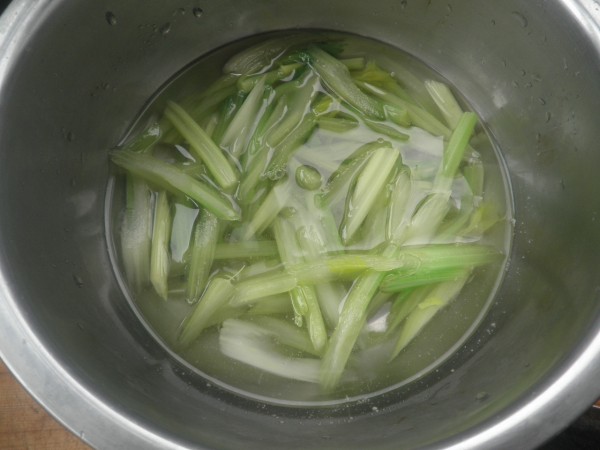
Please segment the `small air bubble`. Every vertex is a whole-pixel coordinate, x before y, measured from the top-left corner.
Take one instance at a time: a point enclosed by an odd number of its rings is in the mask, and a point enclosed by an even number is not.
[[[514,11],[511,13],[514,18],[518,21],[520,25],[524,28],[528,26],[528,20],[522,13],[515,11]]]
[[[114,26],[117,24],[117,19],[114,13],[110,11],[108,11],[107,13],[106,11],[105,18],[106,20],[109,25]]]
[[[202,8],[196,7],[197,8],[193,8],[192,13],[193,11],[193,15],[197,18],[201,18],[203,14],[203,12]]]
[[[159,31],[162,36],[166,36],[171,30],[171,24],[168,22],[167,22],[160,27]]]

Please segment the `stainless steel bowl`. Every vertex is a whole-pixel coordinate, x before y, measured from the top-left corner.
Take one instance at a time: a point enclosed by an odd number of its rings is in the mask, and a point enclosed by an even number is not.
[[[15,0],[0,19],[0,355],[28,390],[55,416],[94,447],[107,449],[236,448],[252,449],[307,448],[381,449],[392,448],[532,448],[563,428],[600,395],[600,205],[599,193],[600,15],[594,0],[455,0],[446,2],[419,0],[239,1],[229,0],[119,1]],[[502,149],[513,188],[516,223],[510,265],[489,313],[471,339],[437,370],[407,386],[363,402],[310,409],[268,405],[246,399],[211,384],[173,359],[137,319],[116,283],[108,256],[104,230],[104,198],[109,171],[106,150],[114,146],[149,96],[175,72],[199,56],[230,41],[257,33],[289,28],[319,28],[353,32],[386,41],[419,57],[461,90],[486,122]]]

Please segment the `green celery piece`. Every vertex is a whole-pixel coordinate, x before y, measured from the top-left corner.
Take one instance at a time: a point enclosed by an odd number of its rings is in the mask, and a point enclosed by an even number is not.
[[[284,271],[268,272],[263,275],[257,276],[239,281],[236,285],[236,293],[230,304],[234,306],[239,306],[257,303],[269,298],[271,296],[288,292],[297,286],[298,282],[296,277]]]
[[[165,300],[167,300],[168,294],[168,282],[170,255],[169,248],[172,220],[169,203],[166,191],[159,191],[156,197],[151,252],[150,275],[150,280],[158,295]]]
[[[367,83],[371,84],[385,90],[407,101],[411,101],[411,97],[402,86],[399,85],[397,80],[393,77],[391,73],[378,66],[376,62],[372,61],[368,61],[364,69],[358,72],[352,72],[352,76],[355,81]]]
[[[278,342],[282,344],[315,356],[320,356],[320,354],[314,347],[306,331],[284,320],[278,318],[266,316],[257,316],[252,318],[252,322],[260,326],[272,336]]]
[[[231,358],[256,368],[261,371],[271,373],[281,377],[314,383],[318,382],[319,368],[319,360],[315,358],[292,358],[279,352],[270,332],[255,324],[237,319],[229,319],[224,322],[219,335],[219,346],[222,353]]]
[[[276,257],[278,254],[276,242],[269,240],[261,240],[258,241],[228,242],[230,243],[221,242],[216,245],[215,255],[215,259],[221,260],[226,259],[243,259],[266,258]]]
[[[387,218],[386,237],[389,240],[394,240],[396,236],[401,236],[407,224],[407,219],[406,221],[408,203],[411,196],[413,182],[411,178],[411,171],[407,166],[403,166],[397,175],[392,189],[389,208],[389,213]]]
[[[290,49],[320,40],[323,37],[312,33],[298,33],[293,35],[283,36],[278,36],[258,43],[248,48],[243,50],[232,57],[226,62],[223,68],[224,73],[229,73],[243,75],[251,75],[263,71],[279,61]]]
[[[462,168],[462,172],[470,187],[472,192],[475,197],[482,197],[484,192],[484,187],[485,173],[483,164],[480,159],[472,159]]]
[[[308,51],[310,58],[309,63],[330,90],[353,107],[368,117],[375,120],[385,120],[385,114],[380,104],[361,91],[354,83],[349,71],[345,65],[337,59],[324,51],[316,47],[311,47]]]
[[[295,313],[295,322],[299,327],[303,322],[303,317],[306,321],[306,326],[312,343],[315,349],[321,353],[327,342],[327,333],[315,290],[312,286],[299,284],[290,291],[290,295]],[[280,257],[283,263],[286,268],[293,264],[296,264],[304,261],[303,252],[298,243],[293,226],[285,219],[278,217],[274,221],[272,226]]]
[[[360,122],[355,118],[351,116],[343,116],[339,118],[337,114],[324,114],[319,116],[317,121],[318,127],[325,130],[334,132],[338,133],[342,133],[358,127]]]
[[[377,133],[388,137],[395,140],[402,141],[406,141],[411,137],[407,134],[390,125],[383,123],[369,120],[365,120],[364,122],[366,126]]]
[[[286,204],[291,194],[291,183],[287,180],[282,180],[273,187],[264,199],[260,206],[246,225],[242,236],[242,240],[250,240],[252,237],[260,235],[272,222]]]
[[[266,84],[261,79],[254,87],[244,101],[232,119],[219,142],[220,146],[229,149],[229,153],[235,157],[239,157],[240,154],[244,152],[248,143],[251,131],[257,115],[261,106]]]
[[[136,293],[140,292],[150,281],[150,256],[151,252],[152,220],[151,192],[145,181],[131,175],[126,176],[126,207],[121,232],[121,251],[125,273],[132,289]]]
[[[151,150],[154,145],[159,142],[163,134],[163,130],[158,122],[152,122],[143,131],[121,148],[131,151],[143,153]]]
[[[188,316],[184,320],[179,330],[177,341],[179,348],[186,348],[197,339],[210,322],[211,318],[218,310],[226,305],[234,294],[235,290],[230,279],[222,276],[215,276],[210,281],[202,296]]]
[[[244,76],[240,77],[237,83],[238,89],[243,92],[250,92],[258,82],[262,82],[266,85],[271,85],[286,78],[293,76],[296,71],[305,65],[301,63],[291,63],[289,64],[283,64],[273,70],[259,74]]]
[[[297,185],[301,188],[310,191],[314,191],[320,188],[322,184],[323,179],[321,174],[317,169],[312,166],[308,165],[299,165],[295,171],[295,180]]]
[[[310,106],[317,94],[318,78],[312,70],[308,70],[298,81],[291,82],[296,88],[288,95],[281,97],[280,101],[285,104],[284,112],[281,116],[277,118],[277,122],[271,126],[265,137],[265,142],[268,147],[275,148],[303,122],[307,113],[313,114],[310,110]]]
[[[425,80],[424,84],[431,97],[440,110],[450,129],[455,129],[461,116],[464,112],[447,84],[433,80]]]
[[[269,162],[267,168],[263,174],[263,177],[275,181],[285,176],[287,172],[287,166],[290,159],[293,154],[309,137],[313,131],[317,123],[315,115],[310,111],[303,117],[301,121],[273,150],[273,156]]]
[[[367,92],[379,98],[388,104],[406,110],[410,117],[412,123],[417,126],[429,132],[434,135],[439,136],[450,137],[451,131],[446,125],[441,122],[432,114],[426,110],[420,107],[391,93],[369,83],[361,82],[357,82],[358,86]]]
[[[386,335],[391,336],[396,332],[399,326],[404,320],[427,296],[431,291],[433,287],[432,285],[425,285],[414,288],[409,288],[397,294],[397,298],[393,301],[387,321]]]
[[[386,104],[384,107],[386,114],[386,118],[390,121],[396,124],[405,128],[409,128],[413,124],[409,113],[406,109],[396,106]]]
[[[391,148],[381,147],[374,152],[366,163],[357,177],[353,187],[348,195],[346,207],[340,229],[340,233],[343,243],[346,244],[351,241],[366,217],[371,211],[372,207],[377,199],[382,194],[390,176],[397,164],[397,162],[400,158],[400,154],[398,150]]]
[[[419,303],[408,315],[405,320],[394,349],[390,358],[390,360],[394,359],[421,331],[435,315],[438,311],[444,307],[458,295],[469,279],[470,272],[455,280],[441,283],[434,287],[429,293],[426,298]]]
[[[173,166],[152,156],[144,154],[138,154],[130,151],[122,150],[110,152],[112,161],[129,172],[176,195],[184,195],[201,205],[221,219],[226,220],[240,220],[239,207],[229,198],[211,186],[195,179]]]
[[[217,113],[217,121],[213,129],[210,134],[211,140],[218,146],[220,145],[224,134],[233,119],[246,99],[247,95],[238,91],[236,91],[224,100],[219,106]],[[207,135],[209,133],[205,131]]]
[[[438,268],[430,270],[418,270],[413,274],[399,276],[394,274],[387,275],[382,282],[380,288],[384,292],[399,292],[406,289],[444,282],[453,281],[462,278],[466,272],[470,270],[463,267],[451,267],[449,268]]]
[[[205,289],[208,279],[210,275],[215,255],[217,243],[220,233],[219,221],[217,217],[208,211],[202,210],[196,220],[193,232],[193,240],[190,249],[191,256],[190,257],[187,275],[186,298],[189,303],[194,303],[198,301]]]
[[[350,71],[361,70],[365,68],[366,63],[365,58],[361,56],[361,57],[344,58],[340,59],[340,62],[344,64]]]
[[[229,161],[222,151],[193,119],[180,106],[173,102],[169,102],[165,111],[165,115],[185,138],[196,156],[204,162],[207,168],[214,178],[216,183],[224,189],[231,189],[238,183],[238,177]]]
[[[384,276],[384,272],[377,272],[369,270],[356,279],[344,302],[338,324],[330,338],[329,343],[322,358],[320,380],[321,386],[328,390],[333,389],[339,382],[342,376],[348,360],[360,333],[366,321],[368,306],[377,291]],[[398,247],[392,244],[383,249],[382,256],[393,257],[398,251]]]
[[[392,148],[391,143],[382,139],[361,146],[339,165],[338,169],[332,173],[323,189],[323,193],[318,197],[318,203],[324,208],[330,205],[342,195],[347,192],[350,183],[363,166],[367,163],[374,152],[382,148]]]

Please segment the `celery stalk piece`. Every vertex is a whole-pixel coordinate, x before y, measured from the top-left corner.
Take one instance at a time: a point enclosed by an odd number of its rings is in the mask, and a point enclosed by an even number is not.
[[[122,150],[109,153],[112,161],[129,172],[176,195],[184,195],[201,205],[221,219],[226,220],[237,220],[241,218],[238,206],[228,197],[209,185],[195,179],[173,166],[149,155],[133,153],[129,151]]]
[[[462,168],[462,172],[470,187],[473,194],[476,198],[482,198],[484,191],[484,187],[485,173],[483,164],[480,159],[473,159],[466,165]]]
[[[325,186],[322,193],[317,201],[324,207],[330,205],[340,197],[343,193],[347,192],[350,183],[357,173],[366,163],[374,152],[382,148],[392,149],[391,143],[383,140],[379,140],[368,143],[361,146],[339,165],[338,169],[332,173]]]
[[[199,215],[194,226],[192,244],[190,250],[191,255],[189,263],[187,275],[186,298],[189,303],[194,303],[198,301],[206,287],[207,281],[210,275],[215,255],[217,243],[220,233],[219,221],[217,217],[208,211],[202,210]]]
[[[122,148],[130,151],[143,153],[149,151],[161,139],[163,132],[159,123],[153,121],[144,131],[136,135],[134,139],[130,141],[124,146]]]
[[[477,122],[477,116],[471,112],[465,112],[460,118],[457,125],[452,134],[444,151],[443,164],[438,173],[434,182],[434,191],[444,191],[450,189],[452,181],[456,174],[459,166],[468,147],[469,141],[472,135]]]
[[[435,103],[438,107],[450,129],[455,129],[463,112],[462,108],[461,108],[449,87],[444,83],[433,80],[425,80],[424,85]]]
[[[433,115],[426,110],[414,104],[369,83],[361,82],[357,82],[358,86],[368,93],[374,95],[390,105],[401,108],[407,111],[413,124],[429,132],[434,135],[448,137],[452,134],[450,129]]]
[[[222,307],[226,305],[233,295],[235,290],[230,279],[222,276],[215,276],[211,280],[202,296],[193,309],[181,324],[177,339],[178,345],[184,348],[190,345],[193,341],[197,339],[209,323],[212,316]]]
[[[396,333],[399,326],[406,318],[417,306],[420,302],[424,300],[431,291],[433,287],[432,285],[428,285],[415,288],[411,288],[401,291],[393,301],[387,320],[387,324],[386,335],[391,336]]]
[[[251,75],[263,70],[275,63],[290,49],[317,41],[323,37],[310,33],[299,33],[292,35],[275,37],[259,43],[244,50],[231,57],[225,64],[223,68],[224,73],[244,75]]]
[[[320,354],[314,347],[306,331],[284,320],[273,317],[265,316],[257,316],[252,318],[252,323],[259,325],[274,338],[277,342],[290,347],[315,356],[320,356]]]
[[[346,58],[340,59],[340,62],[344,64],[350,71],[361,70],[365,68],[366,62],[364,57],[354,57],[350,58]]]
[[[387,218],[386,233],[386,239],[393,241],[399,236],[402,236],[407,224],[406,220],[408,204],[411,197],[412,187],[411,171],[407,166],[403,166],[399,172],[393,185],[389,207],[389,213]]]
[[[301,121],[273,150],[273,155],[263,175],[262,176],[274,181],[283,178],[287,173],[287,166],[290,159],[294,152],[298,150],[303,143],[309,138],[317,123],[315,115],[310,111],[303,117]]]
[[[355,343],[365,323],[368,306],[371,300],[376,293],[384,276],[383,272],[368,271],[357,278],[344,301],[338,324],[331,336],[323,357],[321,366],[320,383],[325,389],[332,389],[339,383]],[[390,244],[383,250],[382,257],[394,257],[398,250],[397,246]]]
[[[374,61],[368,61],[363,70],[356,72],[352,72],[353,79],[357,82],[365,82],[371,84],[389,92],[407,101],[413,101],[408,93],[398,82],[392,75],[390,72],[383,69]]]
[[[320,129],[322,129],[338,133],[342,133],[358,127],[359,123],[357,119],[351,116],[345,116],[339,117],[336,115],[328,115],[324,114],[319,116],[318,117],[317,124]]]
[[[383,123],[369,120],[365,120],[364,122],[366,126],[377,133],[398,141],[405,141],[409,140],[410,136],[394,127]]]
[[[470,272],[455,280],[438,284],[408,315],[405,320],[390,360],[394,359],[421,331],[435,315],[438,311],[444,307],[456,297],[460,292],[469,279]]]
[[[267,195],[258,209],[247,224],[243,233],[242,240],[249,240],[254,236],[260,235],[271,223],[287,202],[291,192],[291,183],[287,180],[283,180],[275,185]]]
[[[136,293],[141,291],[150,281],[150,264],[152,225],[152,213],[151,194],[146,182],[129,174],[126,178],[126,208],[121,231],[121,246],[124,269],[131,288]]]
[[[165,191],[161,191],[156,195],[156,200],[152,238],[150,272],[150,280],[158,295],[165,300],[167,300],[168,292],[168,285],[169,265],[170,257],[169,248],[171,228],[172,221],[169,202]]]
[[[413,274],[405,275],[401,276],[392,274],[386,276],[383,280],[380,287],[381,291],[386,292],[399,292],[406,289],[428,285],[444,282],[453,281],[462,278],[466,272],[471,270],[463,267],[452,267],[448,268],[438,268],[430,270],[418,270]]]
[[[276,69],[266,72],[253,75],[241,76],[237,83],[238,89],[243,92],[250,92],[259,82],[263,82],[266,85],[271,85],[286,78],[294,76],[295,71],[305,66],[301,63],[292,63],[286,64],[279,65]]]
[[[371,119],[380,120],[385,119],[385,114],[380,104],[361,91],[354,83],[349,71],[345,65],[334,57],[322,50],[316,47],[312,47],[307,51],[310,56],[309,66],[311,65],[328,88],[334,93],[352,106]]]
[[[217,243],[214,258],[219,260],[228,259],[243,259],[266,258],[276,257],[278,254],[276,243],[270,240],[259,240],[261,241],[225,242]]]
[[[222,151],[193,119],[180,106],[173,102],[169,102],[165,111],[165,115],[185,138],[196,156],[202,160],[214,178],[216,183],[224,189],[232,189],[238,181],[238,177],[227,158]]]
[[[327,333],[315,290],[312,286],[299,284],[290,291],[290,295],[295,313],[295,322],[299,327],[303,322],[303,317],[306,321],[306,325],[312,344],[317,351],[322,351],[326,344],[327,340]],[[283,263],[286,268],[293,264],[302,262],[304,261],[303,252],[298,243],[295,231],[292,225],[285,219],[278,217],[274,221],[272,226],[280,257]]]
[[[231,155],[237,157],[244,152],[248,143],[250,134],[262,102],[265,86],[264,80],[260,80],[254,87],[244,101],[229,124],[220,141],[220,146],[224,148],[228,148]]]
[[[309,108],[317,93],[318,78],[311,69],[300,77],[302,78],[292,83],[298,87],[289,95],[285,97],[285,109],[284,114],[280,117],[275,125],[271,127],[265,137],[265,142],[269,147],[274,148],[284,140],[294,129],[300,125],[308,113],[313,115]]]
[[[210,135],[213,142],[218,146],[220,146],[223,136],[225,132],[241,107],[247,96],[246,94],[236,91],[222,102],[219,106],[217,113],[217,122],[213,130]]]
[[[348,195],[346,208],[340,229],[340,233],[343,243],[346,244],[351,241],[379,196],[383,194],[383,190],[389,180],[388,179],[395,167],[400,157],[399,150],[382,147],[375,151],[357,177],[352,190]]]
[[[275,295],[289,292],[297,286],[298,282],[296,277],[286,272],[278,271],[276,272],[254,277],[240,281],[236,285],[236,293],[230,304],[234,306],[239,306],[256,303]]]
[[[314,358],[292,358],[279,352],[269,332],[255,324],[236,319],[229,319],[224,322],[219,335],[219,345],[222,353],[231,358],[261,370],[281,377],[314,383],[318,382],[320,361]]]

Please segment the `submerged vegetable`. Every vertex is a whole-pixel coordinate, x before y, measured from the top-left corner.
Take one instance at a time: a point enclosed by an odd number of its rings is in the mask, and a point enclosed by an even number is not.
[[[126,172],[127,198],[120,237],[125,274],[136,300],[150,312],[158,297],[165,299],[154,321],[167,342],[193,364],[228,381],[228,371],[213,368],[202,354],[224,359],[213,367],[238,363],[249,370],[234,371],[243,379],[261,374],[313,387],[311,398],[343,398],[345,392],[359,393],[372,382],[375,387],[402,381],[403,365],[417,364],[410,353],[419,343],[420,334],[444,334],[442,328],[433,330],[437,317],[472,294],[465,293],[478,283],[488,283],[478,290],[487,296],[495,279],[485,272],[499,274],[505,253],[502,229],[506,226],[503,189],[488,185],[488,162],[470,144],[479,120],[462,105],[449,86],[430,74],[430,79],[398,65],[386,70],[388,55],[378,60],[378,52],[365,51],[359,39],[303,33],[265,40],[229,58],[223,69],[225,75],[180,98],[170,90],[169,97],[155,104],[166,105],[163,110],[149,109],[155,116],[130,145],[109,154],[113,162]],[[188,211],[189,224],[171,214],[175,207]],[[436,350],[441,356],[451,344]]]

